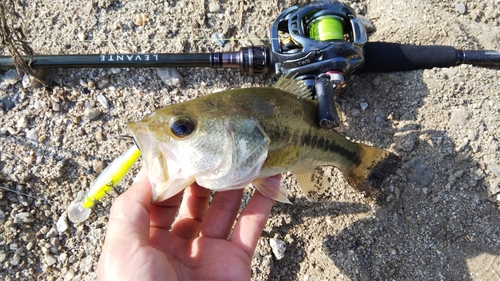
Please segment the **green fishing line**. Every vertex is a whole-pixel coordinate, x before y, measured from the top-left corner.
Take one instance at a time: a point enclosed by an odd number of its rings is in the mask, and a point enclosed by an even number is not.
[[[344,33],[343,22],[336,16],[328,15],[324,15],[326,16],[321,16],[315,19],[308,25],[310,39],[311,38],[318,41],[343,40],[344,40]]]

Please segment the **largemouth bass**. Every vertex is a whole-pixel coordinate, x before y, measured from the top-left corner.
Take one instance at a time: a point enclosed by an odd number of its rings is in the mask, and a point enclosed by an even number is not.
[[[321,188],[325,188],[325,184],[318,184],[314,172],[317,167],[332,165],[341,171],[349,183],[358,190],[370,193],[378,188],[386,176],[394,171],[397,163],[397,156],[385,150],[350,141],[334,130],[321,129],[316,122],[316,102],[310,99],[310,91],[299,81],[282,77],[273,88],[248,88],[223,91],[178,104],[168,105],[140,121],[127,124],[141,151],[153,189],[153,202],[162,201],[173,196],[196,181],[201,186],[218,191],[243,188],[250,184],[269,197],[282,202],[288,202],[286,186],[282,185],[278,190],[268,190],[264,181],[270,176],[291,171],[308,198]]]

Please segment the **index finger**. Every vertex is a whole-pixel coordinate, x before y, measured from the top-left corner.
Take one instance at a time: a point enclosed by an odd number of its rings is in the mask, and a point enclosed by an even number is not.
[[[241,247],[248,255],[251,258],[256,247],[259,238],[266,224],[274,202],[274,200],[267,197],[257,190],[255,190],[253,196],[248,204],[242,212],[239,217],[232,234],[230,240]],[[270,178],[269,184],[277,184],[279,188],[281,175],[277,175]]]

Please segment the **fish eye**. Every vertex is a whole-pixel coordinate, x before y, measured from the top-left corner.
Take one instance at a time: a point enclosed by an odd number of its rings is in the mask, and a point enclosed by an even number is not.
[[[195,126],[193,121],[187,117],[180,117],[171,122],[171,132],[176,136],[180,138],[183,138],[189,135],[193,132]]]

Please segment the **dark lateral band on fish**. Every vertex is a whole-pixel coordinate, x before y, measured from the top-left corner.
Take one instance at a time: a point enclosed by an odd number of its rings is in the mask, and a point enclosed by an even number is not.
[[[370,195],[379,189],[385,178],[394,172],[398,164],[397,156],[385,150],[363,144],[351,142],[334,130],[320,129],[316,122],[316,102],[312,100],[309,90],[300,82],[288,77],[281,77],[273,88],[248,88],[223,91],[178,104],[170,105],[159,110],[141,121],[129,123],[129,127],[141,150],[153,189],[153,201],[161,201],[173,196],[196,181],[200,185],[217,191],[243,188],[251,183],[265,195],[278,201],[287,202],[287,188],[283,185],[277,190],[266,190],[264,182],[269,176],[290,171],[295,177],[307,197],[313,199],[311,195],[324,194],[321,190],[331,188],[323,176],[319,181],[315,172],[318,167],[331,166],[338,168],[353,187]],[[179,135],[175,121],[181,117],[195,125],[188,133]]]

